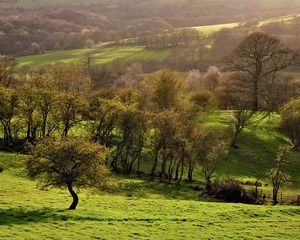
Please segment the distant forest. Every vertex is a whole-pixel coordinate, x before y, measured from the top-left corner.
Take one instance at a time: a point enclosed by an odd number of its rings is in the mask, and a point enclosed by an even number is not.
[[[273,1],[271,6],[269,0],[253,0],[249,1],[243,0],[219,0],[215,1],[183,0],[163,1],[135,0],[76,1],[42,1],[15,1],[1,0],[0,5],[0,53],[17,56],[22,55],[34,54],[46,51],[80,48],[103,42],[135,37],[143,37],[163,31],[182,27],[217,24],[223,23],[252,21],[270,17],[297,13],[300,8],[300,2],[296,0],[285,1],[281,0]]]

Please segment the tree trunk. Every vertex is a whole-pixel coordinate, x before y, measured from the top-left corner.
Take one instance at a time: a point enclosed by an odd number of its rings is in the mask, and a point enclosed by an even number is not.
[[[157,166],[158,162],[158,157],[159,151],[160,150],[156,149],[155,154],[154,162],[152,167],[151,174],[152,179],[154,179]]]
[[[182,180],[184,171],[184,159],[182,159],[181,166],[181,170],[179,178],[177,182],[179,185]]]
[[[258,82],[256,79],[254,82],[254,87],[253,96],[254,100],[253,103],[253,109],[254,111],[258,111],[259,107],[259,95]]]
[[[70,183],[68,183],[68,189],[70,193],[73,198],[73,201],[69,208],[69,210],[75,210],[77,206],[79,198],[78,200],[78,196],[74,191],[72,187],[72,184]]]
[[[275,189],[277,188],[273,189],[273,203],[276,204],[278,203],[277,197],[278,199],[278,193],[279,189]]]
[[[165,148],[163,151],[163,156],[161,168],[161,181],[164,182],[165,178],[166,170],[167,158],[167,154]]]
[[[191,159],[189,163],[188,176],[188,181],[191,183],[193,180],[193,176],[194,164]]]

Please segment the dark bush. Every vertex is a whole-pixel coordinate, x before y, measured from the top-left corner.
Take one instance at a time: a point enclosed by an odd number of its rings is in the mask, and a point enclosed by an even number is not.
[[[228,180],[221,183],[221,187],[219,193],[218,191],[217,197],[222,198],[226,201],[235,202],[241,202],[245,196],[246,194],[246,192],[242,186],[237,181],[233,180]]]
[[[4,170],[2,166],[0,166],[0,172],[4,172],[2,171]]]
[[[216,181],[212,184],[210,189],[209,189],[204,192],[204,196],[207,196],[226,201],[227,202],[241,203],[254,204],[258,204],[262,203],[259,201],[258,197],[253,194],[249,193],[249,195],[247,192],[241,185],[239,181],[238,181],[230,179],[219,182],[221,181]]]

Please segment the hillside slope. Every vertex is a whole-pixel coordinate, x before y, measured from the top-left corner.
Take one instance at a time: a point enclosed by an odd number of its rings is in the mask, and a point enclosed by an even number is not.
[[[192,29],[197,30],[207,37],[201,44],[201,46],[172,47],[148,48],[142,45],[128,45],[131,39],[120,40],[118,45],[115,41],[109,42],[105,42],[94,48],[87,48],[49,52],[35,55],[31,55],[19,57],[16,59],[20,66],[28,66],[34,68],[58,62],[73,63],[80,63],[86,55],[93,55],[93,64],[108,64],[117,59],[123,62],[144,61],[152,61],[159,62],[165,59],[173,53],[174,57],[170,56],[173,60],[180,57],[178,61],[182,62],[182,60],[189,61],[199,61],[199,57],[203,57],[198,53],[203,52],[206,54],[205,48],[211,48],[214,40],[211,38],[212,34],[224,29],[232,29],[245,24],[245,22],[238,22],[234,23],[220,24],[215,25],[197,26],[182,29]],[[279,23],[277,22],[287,23],[291,22],[295,17],[299,17],[300,15],[296,14],[297,15],[288,15],[265,19],[257,22],[257,28],[272,23]]]
[[[25,177],[22,167],[24,156],[4,153],[0,153],[0,163],[6,170],[0,174],[1,185],[0,190],[0,238],[9,240],[28,239],[75,239],[79,236],[84,239],[191,239],[294,239],[300,234],[299,229],[300,221],[299,217],[300,211],[299,207],[281,206],[254,206],[248,205],[205,202],[192,200],[164,199],[163,195],[154,198],[147,199],[130,195],[120,197],[117,193],[112,194],[104,193],[97,190],[88,190],[80,191],[79,196],[80,200],[78,210],[74,211],[64,211],[71,200],[66,190],[41,189],[37,188],[37,183]],[[167,184],[163,190],[168,191]]]

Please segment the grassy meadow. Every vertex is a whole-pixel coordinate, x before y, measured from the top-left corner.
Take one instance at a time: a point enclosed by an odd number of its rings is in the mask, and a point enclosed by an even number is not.
[[[52,64],[56,62],[73,63],[80,63],[85,55],[93,55],[93,64],[106,64],[118,59],[124,61],[152,60],[160,61],[166,58],[170,53],[170,49],[159,50],[155,50],[147,49],[143,46],[108,46],[110,47],[98,48],[92,48],[69,50],[53,52],[46,53],[37,55],[27,56],[17,58],[20,67],[26,65],[35,68],[43,65]]]
[[[258,206],[217,202],[199,197],[199,191],[193,190],[189,184],[185,183],[181,185],[161,183],[157,180],[151,181],[146,177],[142,178],[119,176],[114,176],[109,181],[107,190],[88,189],[79,191],[79,205],[76,211],[65,210],[72,201],[66,189],[43,189],[39,186],[38,182],[28,178],[25,173],[24,166],[25,155],[0,152],[0,166],[4,167],[4,172],[0,173],[0,239],[71,239],[79,236],[83,239],[248,239],[293,239],[300,234],[300,207],[285,205],[274,206],[270,205]],[[253,180],[257,169],[264,171],[272,167],[277,149],[281,144],[287,143],[286,139],[274,129],[279,120],[278,116],[274,115],[259,124],[252,124],[241,137],[238,145],[240,149],[232,149],[227,158],[221,161],[218,170],[218,176],[229,176],[243,180]],[[290,171],[293,181],[288,188],[283,189],[284,194],[299,195],[300,183],[300,169],[299,154],[293,153],[290,157]],[[199,126],[227,128],[232,113],[216,112],[199,117]],[[268,196],[271,192],[270,185],[263,185],[263,190]],[[196,179],[201,181],[200,169],[197,169]],[[145,171],[149,167],[143,166]]]
[[[24,156],[0,153],[0,162],[6,169],[0,176],[1,185],[0,200],[0,239],[68,239],[80,237],[84,239],[267,239],[293,239],[300,234],[299,226],[300,222],[300,207],[286,206],[256,206],[239,204],[215,203],[204,201],[197,198],[198,192],[191,190],[186,191],[195,199],[183,200],[177,198],[176,191],[172,188],[179,188],[178,192],[184,191],[184,187],[164,185],[161,192],[157,191],[156,196],[152,195],[147,198],[124,193],[129,190],[124,187],[122,192],[105,192],[97,190],[84,190],[79,192],[80,201],[78,209],[74,211],[65,210],[71,200],[66,190],[43,189],[37,188],[37,183],[25,177],[22,167]],[[173,192],[173,199],[165,196],[163,192]],[[136,189],[135,181],[129,181]],[[150,193],[151,189],[144,189]]]

